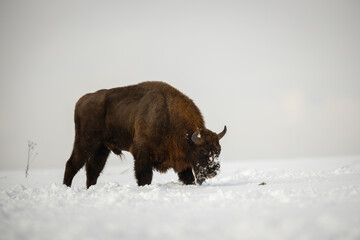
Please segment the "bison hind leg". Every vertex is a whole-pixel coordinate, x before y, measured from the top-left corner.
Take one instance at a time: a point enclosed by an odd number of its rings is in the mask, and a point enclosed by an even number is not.
[[[69,159],[66,164],[64,175],[63,184],[64,184],[69,187],[71,186],[72,182],[73,179],[77,172],[83,167],[85,163],[87,158],[79,150],[77,145],[75,144],[73,151],[70,158]]]
[[[97,180],[105,165],[107,159],[109,155],[110,151],[108,148],[103,145],[102,145],[97,148],[97,149],[95,153],[89,158],[86,164],[86,168],[87,184],[86,182],[87,188],[97,183]]]
[[[181,172],[178,173],[179,179],[182,182],[186,185],[195,184],[195,179],[193,174],[192,169],[190,166],[189,168],[187,168]]]

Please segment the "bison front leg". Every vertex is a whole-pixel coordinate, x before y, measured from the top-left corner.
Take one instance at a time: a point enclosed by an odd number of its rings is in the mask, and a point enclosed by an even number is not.
[[[195,184],[195,180],[192,170],[192,168],[190,167],[186,169],[179,173],[178,172],[179,180],[181,181],[185,184],[187,185],[194,184]]]
[[[148,152],[144,151],[137,154],[133,154],[135,155],[135,166],[134,164],[135,171],[135,175],[137,182],[138,186],[150,185],[152,181],[153,173],[152,168],[153,170],[153,166],[150,159],[150,155]]]

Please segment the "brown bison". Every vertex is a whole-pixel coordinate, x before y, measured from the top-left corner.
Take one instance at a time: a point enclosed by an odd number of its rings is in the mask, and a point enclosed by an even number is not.
[[[222,132],[218,134],[206,129],[202,115],[192,100],[176,89],[164,82],[145,82],[135,85],[105,90],[100,90],[94,93],[87,94],[80,98],[75,107],[75,139],[72,154],[66,165],[63,183],[69,187],[76,173],[86,164],[87,187],[96,184],[99,175],[103,169],[110,151],[118,155],[125,151],[131,152],[134,158],[135,177],[139,186],[151,184],[154,169],[164,173],[171,168],[178,174],[179,180],[186,184],[194,184],[196,176],[196,181],[199,185],[207,178],[213,178],[219,170],[220,166],[217,160],[221,150],[219,140],[226,134],[226,125]]]

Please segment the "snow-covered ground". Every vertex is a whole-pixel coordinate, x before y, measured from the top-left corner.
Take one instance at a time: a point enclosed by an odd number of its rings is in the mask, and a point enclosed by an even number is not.
[[[29,177],[25,178],[24,171],[0,171],[0,239],[88,239],[217,239],[360,239],[360,157],[354,157],[273,161],[223,162],[221,166],[221,173],[201,186],[185,186],[179,183],[175,174],[170,171],[166,174],[154,174],[152,186],[138,187],[135,182],[132,163],[128,160],[117,166],[107,166],[99,179],[98,184],[86,191],[84,170],[80,171],[75,177],[72,189],[61,185],[63,169],[49,170],[30,170]],[[259,185],[263,181],[267,185]]]

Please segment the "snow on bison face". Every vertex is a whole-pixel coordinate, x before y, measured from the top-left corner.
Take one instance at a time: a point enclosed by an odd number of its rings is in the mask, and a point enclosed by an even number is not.
[[[219,141],[225,134],[227,130],[225,126],[223,131],[218,134],[214,133],[209,130],[199,130],[195,132],[192,136],[191,140],[195,143],[196,147],[196,157],[195,155],[196,160],[193,165],[197,183],[202,184],[206,179],[215,177],[220,169],[220,164],[218,158],[220,154],[221,150],[221,145],[220,147]]]

